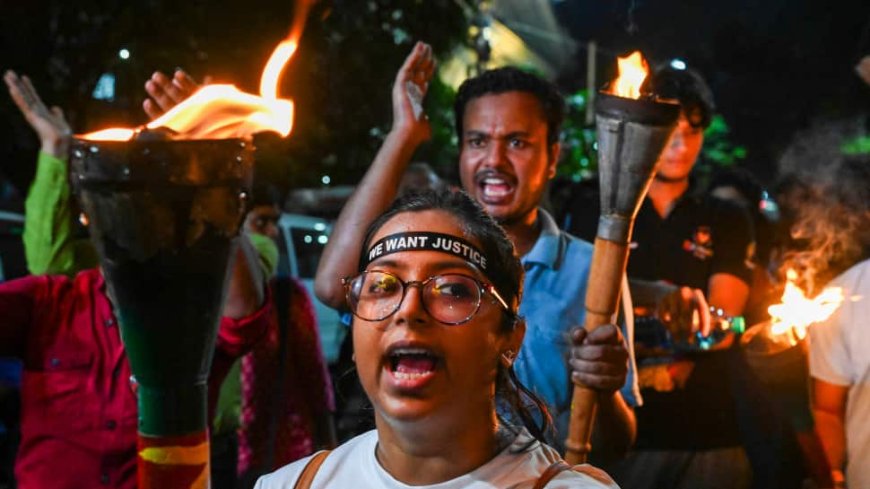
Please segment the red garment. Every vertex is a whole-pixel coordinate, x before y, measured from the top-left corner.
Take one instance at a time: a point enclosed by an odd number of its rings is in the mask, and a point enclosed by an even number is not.
[[[242,403],[239,434],[238,474],[243,475],[252,469],[269,472],[313,453],[316,418],[335,411],[332,385],[320,343],[313,303],[303,285],[295,279],[282,278],[276,280],[288,280],[289,304],[286,344],[285,385],[283,401],[276,422],[272,422],[279,365],[279,323],[277,309],[273,308],[267,340],[257,344],[251,352],[242,358],[241,374]],[[274,457],[272,467],[263,467],[272,426],[276,428]],[[271,290],[276,294],[279,289],[274,283]]]
[[[21,400],[21,441],[15,469],[19,489],[62,489],[107,487],[129,489],[136,487],[136,443],[137,403],[130,385],[131,372],[102,276],[96,268],[80,272],[74,279],[63,276],[32,276],[0,284],[0,355],[22,358],[24,366]],[[240,320],[222,318],[209,388],[215,393],[232,360],[244,352],[265,333],[271,308],[267,304],[254,314]]]

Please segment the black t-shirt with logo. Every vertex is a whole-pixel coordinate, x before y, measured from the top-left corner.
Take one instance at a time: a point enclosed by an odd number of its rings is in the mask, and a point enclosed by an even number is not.
[[[710,277],[720,272],[735,276],[749,284],[751,279],[748,257],[752,255],[753,235],[749,217],[740,207],[720,199],[687,195],[678,200],[667,217],[661,219],[649,199],[645,199],[636,219],[628,266],[628,277],[652,281],[661,280],[706,291]],[[662,392],[649,388],[642,389],[644,405],[637,409],[638,433],[636,449],[711,449],[741,445],[737,421],[736,400],[742,388],[736,383],[734,374],[740,359],[735,349],[683,356],[695,363],[685,387]]]
[[[649,198],[644,199],[635,222],[627,273],[630,278],[654,281],[663,280],[677,285],[693,287],[706,291],[710,276],[719,273],[725,273],[736,276],[748,284],[751,284],[751,270],[748,265],[748,257],[752,257],[753,235],[750,220],[745,211],[735,204],[712,197],[684,196],[676,202],[670,213],[664,218],[660,218]]]

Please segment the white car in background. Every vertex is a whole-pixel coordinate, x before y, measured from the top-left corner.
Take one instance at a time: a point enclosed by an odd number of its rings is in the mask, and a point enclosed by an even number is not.
[[[288,275],[298,278],[305,286],[315,306],[322,348],[327,362],[333,364],[338,358],[341,345],[348,329],[342,324],[339,312],[316,299],[313,288],[314,279],[321,254],[329,238],[332,226],[329,221],[317,217],[295,214],[282,213],[278,223],[281,236],[279,247],[280,253],[278,271],[279,275]]]

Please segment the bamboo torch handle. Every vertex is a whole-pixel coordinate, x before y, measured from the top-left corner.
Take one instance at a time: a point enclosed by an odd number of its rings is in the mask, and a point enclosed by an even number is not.
[[[586,310],[584,328],[589,332],[600,326],[612,322],[618,305],[622,278],[626,268],[628,253],[627,244],[596,238],[595,242],[585,305]],[[592,426],[596,412],[598,392],[593,389],[575,385],[572,399],[569,435],[566,441],[566,461],[570,464],[584,463],[591,448],[590,441]]]

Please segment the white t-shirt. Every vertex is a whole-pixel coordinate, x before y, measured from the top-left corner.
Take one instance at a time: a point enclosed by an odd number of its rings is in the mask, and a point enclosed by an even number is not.
[[[560,459],[558,453],[548,446],[538,443],[525,452],[511,453],[532,437],[524,431],[504,450],[491,460],[472,472],[446,482],[423,486],[410,486],[394,479],[377,461],[375,451],[378,440],[377,431],[373,430],[352,439],[335,449],[324,461],[313,480],[312,489],[332,488],[337,489],[360,488],[411,489],[531,489],[539,477],[552,463]],[[581,471],[563,471],[547,485],[547,489],[619,488],[603,471],[584,464]],[[295,462],[259,479],[254,489],[292,489],[311,456]]]
[[[845,300],[829,319],[814,325],[810,329],[810,370],[812,377],[836,385],[849,387],[845,416],[845,428],[847,448],[846,482],[849,488],[870,488],[870,408],[870,259],[854,266],[833,280],[829,286],[842,287]]]

